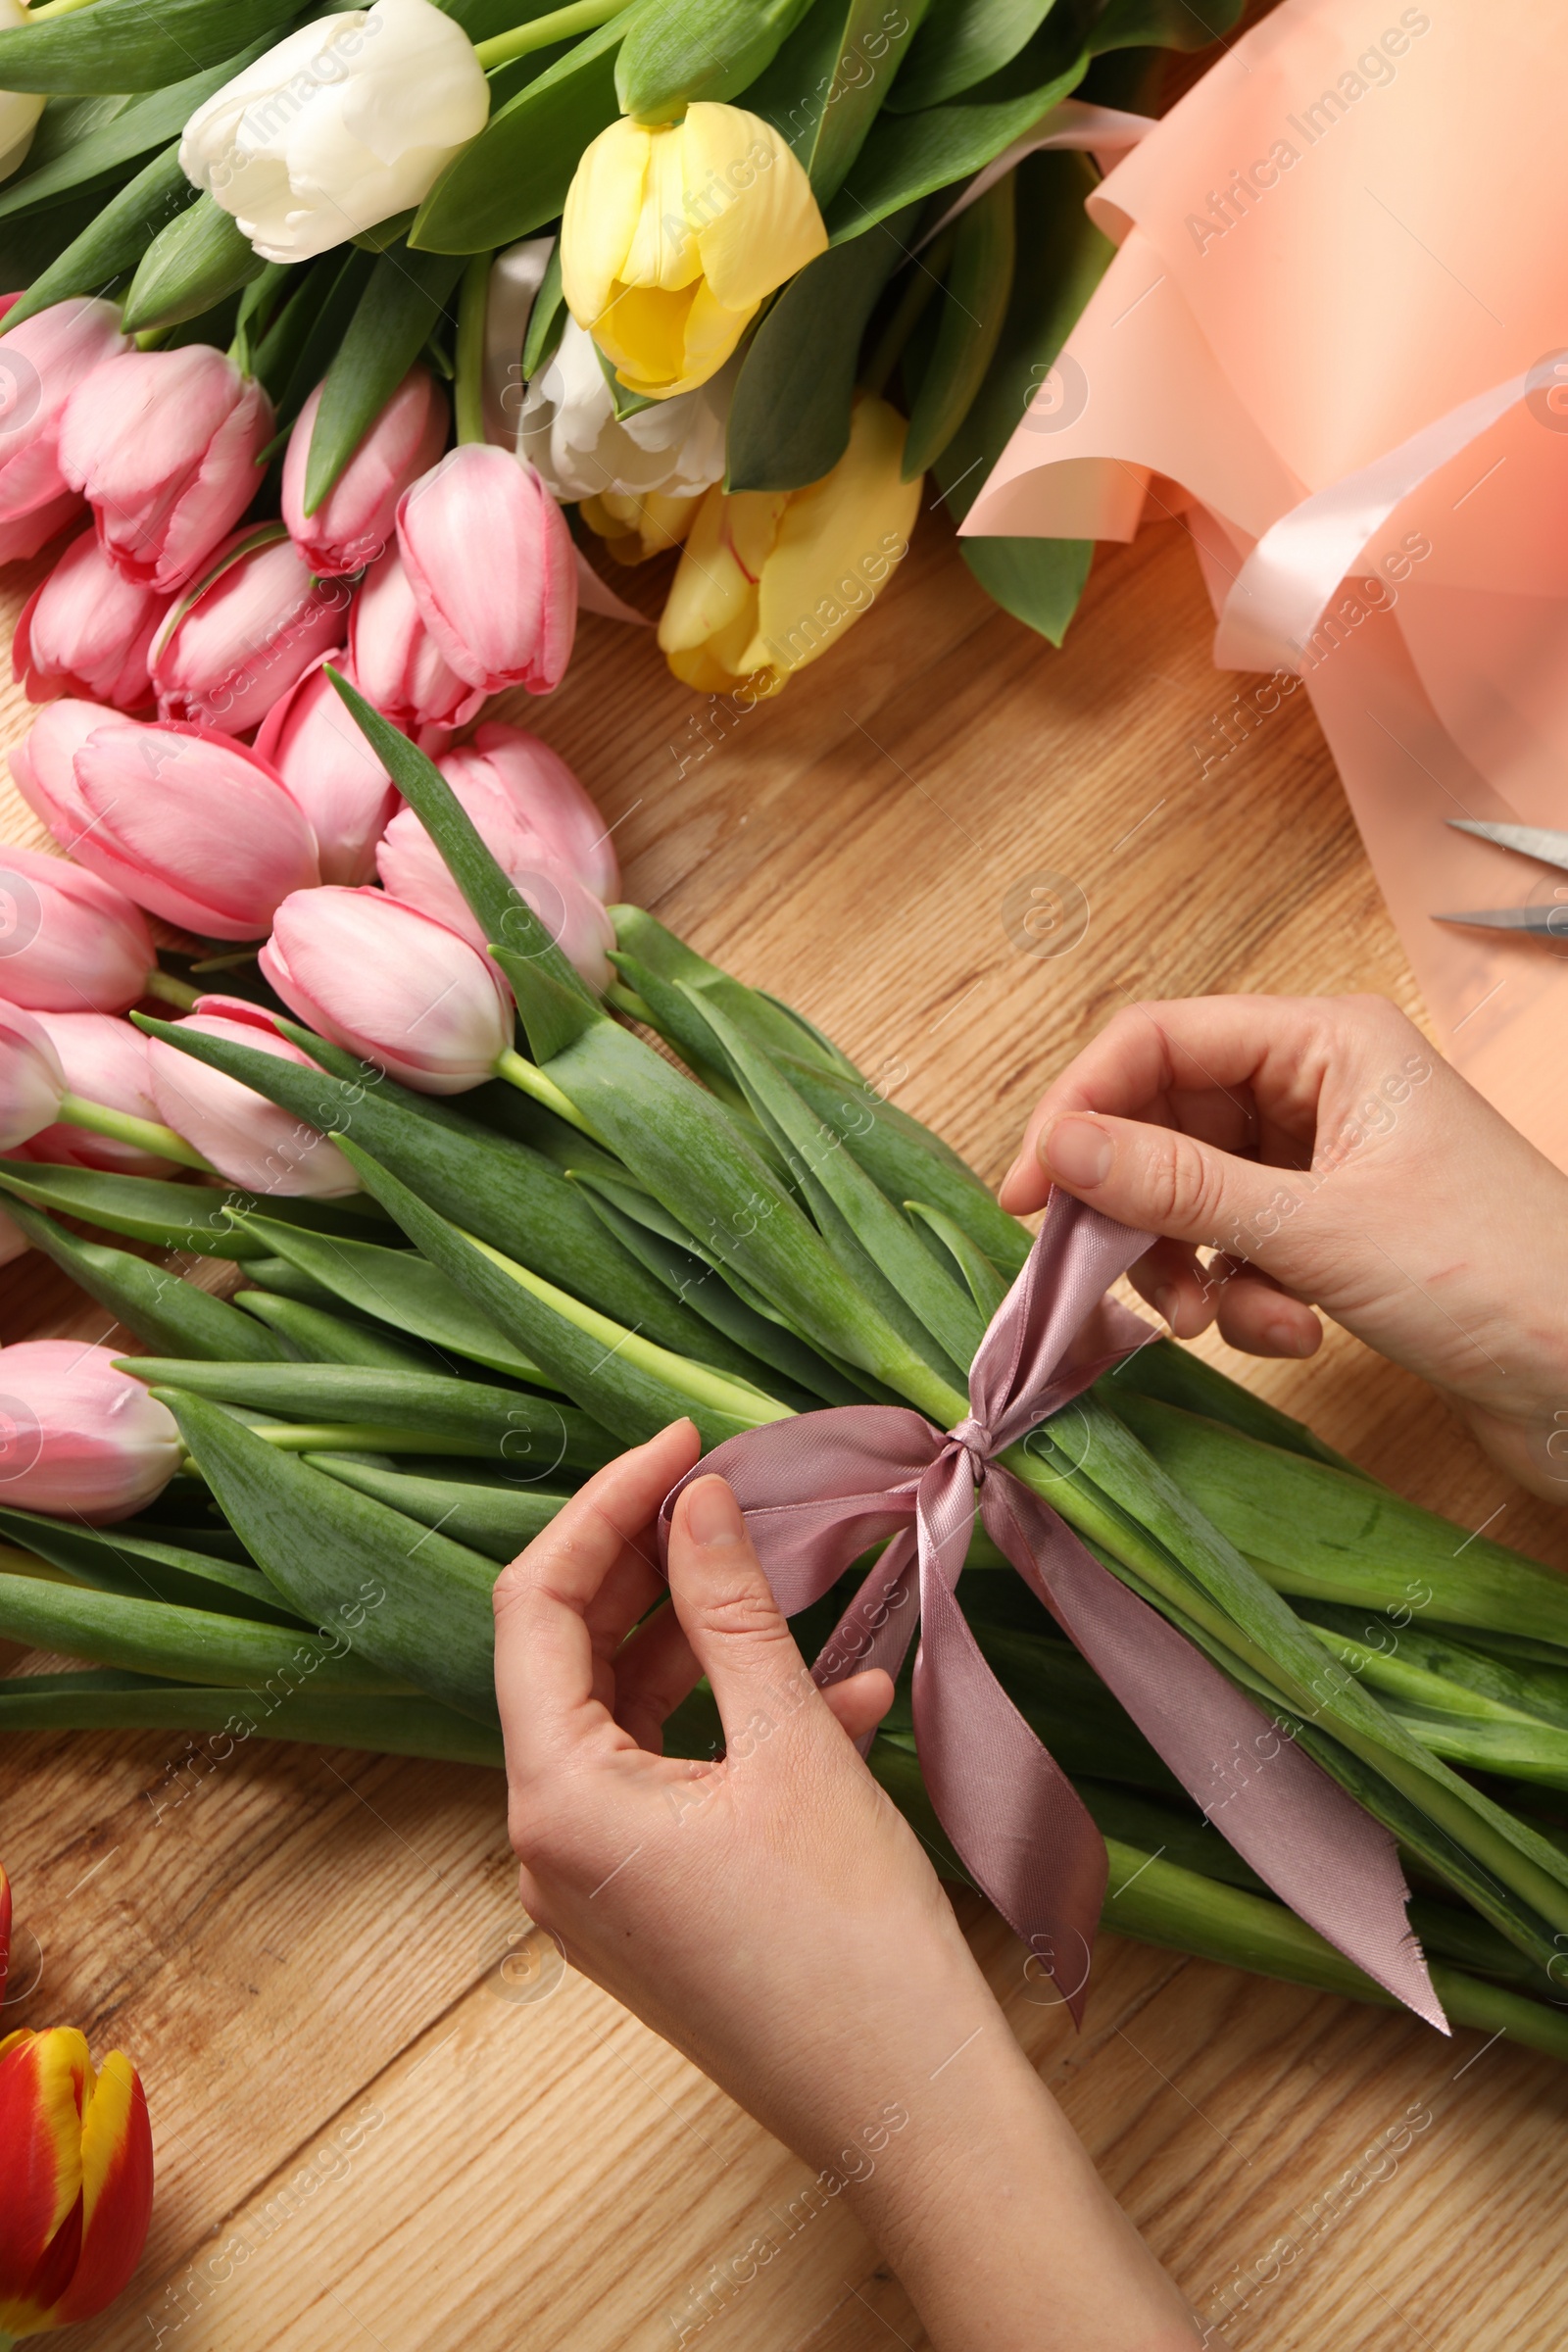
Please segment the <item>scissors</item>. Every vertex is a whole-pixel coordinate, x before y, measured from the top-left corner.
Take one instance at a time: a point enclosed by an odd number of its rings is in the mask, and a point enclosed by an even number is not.
[[[1564,890],[1558,903],[1551,905],[1518,905],[1501,908],[1438,914],[1433,919],[1446,923],[1483,927],[1568,940],[1568,889]],[[1448,819],[1452,827],[1538,861],[1568,871],[1568,832],[1523,825]]]

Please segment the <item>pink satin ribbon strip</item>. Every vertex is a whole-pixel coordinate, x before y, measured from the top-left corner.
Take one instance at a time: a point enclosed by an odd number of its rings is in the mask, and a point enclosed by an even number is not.
[[[819,1410],[725,1441],[689,1475],[722,1474],[731,1484],[780,1606],[790,1616],[820,1598],[870,1544],[887,1545],[811,1669],[820,1686],[878,1665],[896,1677],[919,1623],[912,1693],[915,1738],[926,1787],[945,1831],[975,1881],[1052,1977],[1079,2024],[1107,1878],[1104,1842],[1074,1788],[996,1680],[955,1595],[978,1509],[988,1534],[1215,1826],[1286,1903],[1399,2000],[1445,2033],[1447,2026],[1403,1912],[1407,1891],[1393,1838],[1172,1626],[1098,1562],[1056,1512],[996,1458],[1083,1392],[1129,1348],[1087,1362],[1073,1347],[1108,1286],[1144,1252],[1151,1241],[1055,1193],[1025,1266],[989,1326],[970,1369],[970,1415],[946,1433],[909,1407],[866,1405]],[[664,1556],[674,1501],[688,1478],[666,1497],[660,1519]],[[1117,1308],[1122,1331],[1148,1328]]]

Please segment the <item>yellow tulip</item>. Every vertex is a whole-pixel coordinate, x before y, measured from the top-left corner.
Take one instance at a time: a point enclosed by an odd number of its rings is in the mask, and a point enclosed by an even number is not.
[[[725,494],[716,487],[707,494],[692,528],[660,623],[659,642],[676,677],[710,693],[731,693],[745,684],[754,697],[777,693],[792,672],[819,657],[863,612],[906,551],[918,507],[920,482],[900,479],[906,423],[884,400],[863,392],[857,396],[848,450],[827,476],[798,492]]]
[[[581,500],[578,511],[591,529],[604,541],[611,556],[620,564],[635,565],[677,547],[685,540],[703,498],[701,492],[680,497],[657,491],[636,493],[609,491]]]
[[[561,243],[563,285],[568,309],[612,363],[622,386],[647,397],[667,398],[704,384],[727,360],[765,297],[827,247],[827,233],[806,173],[781,136],[759,117],[734,106],[698,101],[678,123],[649,127],[624,117],[607,128],[585,149],[565,199]]]

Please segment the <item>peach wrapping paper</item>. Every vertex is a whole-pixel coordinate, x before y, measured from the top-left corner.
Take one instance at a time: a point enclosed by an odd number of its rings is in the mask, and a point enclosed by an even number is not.
[[[1461,815],[1568,827],[1568,178],[1560,160],[1568,101],[1568,45],[1557,1],[1285,0],[1178,103],[1089,199],[1089,211],[1120,250],[965,521],[968,534],[1131,538],[1145,515],[1181,514],[1191,531],[1217,614],[1216,662],[1298,672],[1323,726],[1378,877],[1446,1048],[1479,1089],[1560,1165],[1568,1167],[1568,942],[1448,930],[1435,911],[1568,900],[1568,880],[1448,828]]]

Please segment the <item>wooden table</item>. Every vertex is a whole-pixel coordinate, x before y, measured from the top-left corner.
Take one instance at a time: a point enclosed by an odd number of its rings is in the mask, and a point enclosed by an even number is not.
[[[541,1971],[533,1998],[512,1999],[499,1966],[521,1928],[497,1779],[480,1771],[253,1742],[219,1769],[193,1770],[174,1737],[56,1734],[6,1745],[3,1847],[23,1920],[43,1944],[43,1981],[6,2023],[73,2022],[135,2054],[152,2100],[160,2187],[146,2261],[117,2314],[61,2342],[196,2352],[611,2352],[865,2351],[925,2341],[905,2295],[840,2206],[793,2230],[784,2214],[806,2172],[690,2066],[582,1979]],[[1232,990],[1382,991],[1420,1013],[1304,696],[1204,771],[1235,683],[1209,666],[1210,621],[1191,554],[1171,524],[1102,558],[1062,656],[989,606],[960,564],[940,514],[923,518],[910,560],[848,643],[757,712],[727,726],[667,677],[649,637],[589,619],[566,686],[523,714],[572,761],[614,821],[630,891],[738,973],[786,994],[997,1179],[1043,1080],[1129,996]],[[1104,1936],[1083,2035],[1028,1997],[1020,1946],[975,1902],[965,1926],[1016,2031],[1125,2203],[1200,2313],[1245,2352],[1555,2352],[1562,2340],[1568,2078],[1543,2058]],[[1339,1335],[1310,1365],[1246,1366],[1246,1377],[1412,1496],[1567,1566],[1568,1529],[1488,1466],[1421,1387]],[[1088,898],[1088,933],[1065,954],[1035,954],[1019,915],[1067,884]],[[61,1290],[26,1262],[6,1272],[5,1339],[66,1320]],[[714,2272],[760,2235],[779,2249],[748,2284],[704,2296]],[[68,1327],[100,1337],[102,1314],[78,1304]]]

